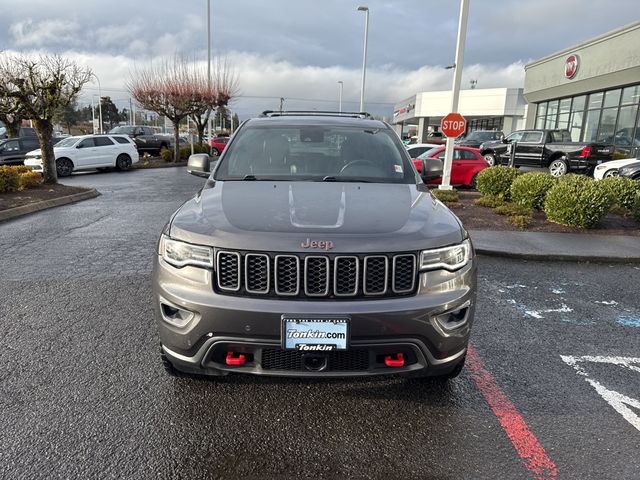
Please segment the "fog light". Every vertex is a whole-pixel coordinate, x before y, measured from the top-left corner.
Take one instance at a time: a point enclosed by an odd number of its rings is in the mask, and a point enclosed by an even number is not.
[[[164,320],[172,325],[180,328],[186,325],[193,319],[195,315],[194,313],[176,306],[165,303],[161,300],[160,304],[162,316]]]
[[[449,331],[456,329],[464,325],[467,321],[470,308],[470,302],[468,302],[454,310],[447,311],[434,317],[442,328]]]

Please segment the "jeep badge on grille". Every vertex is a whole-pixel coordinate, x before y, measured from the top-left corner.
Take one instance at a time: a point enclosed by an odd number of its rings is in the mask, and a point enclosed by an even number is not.
[[[327,251],[333,249],[334,245],[332,241],[313,241],[308,238],[304,242],[300,243],[302,248],[312,248],[323,249]]]

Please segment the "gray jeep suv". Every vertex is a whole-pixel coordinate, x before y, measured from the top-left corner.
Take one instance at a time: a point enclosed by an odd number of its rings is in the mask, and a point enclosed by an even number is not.
[[[388,125],[363,114],[267,112],[242,124],[210,172],[209,156],[193,155],[187,168],[192,174],[209,177],[201,191],[177,210],[163,230],[154,260],[153,282],[155,313],[160,335],[162,360],[169,373],[224,375],[231,372],[287,376],[356,376],[390,374],[452,378],[462,370],[475,309],[476,289],[476,261],[469,237],[455,215],[431,195],[418,176],[401,141]]]

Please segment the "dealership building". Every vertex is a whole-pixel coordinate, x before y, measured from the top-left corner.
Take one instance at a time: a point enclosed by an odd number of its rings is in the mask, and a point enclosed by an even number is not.
[[[527,107],[522,88],[493,88],[491,89],[471,89],[461,90],[458,111],[467,119],[467,131],[480,130],[498,130],[507,133],[520,128],[524,128]],[[397,104],[394,109],[393,122],[399,134],[413,126],[417,129],[418,143],[423,143],[427,141],[428,132],[438,130],[441,120],[451,111],[451,91],[437,91],[433,92],[421,92]]]
[[[525,65],[524,89],[510,88],[462,90],[458,110],[468,121],[468,131],[480,129],[500,130],[507,134],[513,130],[525,128],[551,128],[568,129],[574,141],[601,141],[615,144],[619,150],[640,152],[640,28],[638,21]],[[419,143],[426,140],[428,130],[438,129],[441,118],[450,111],[451,91],[438,92],[422,92],[395,105],[393,122],[398,132],[406,131],[408,125],[417,125]]]
[[[529,104],[525,128],[557,128],[570,130],[573,141],[601,141],[615,144],[619,150],[637,150],[640,145],[640,118],[638,114],[640,99],[640,21],[626,26],[532,62],[525,66],[524,96]]]

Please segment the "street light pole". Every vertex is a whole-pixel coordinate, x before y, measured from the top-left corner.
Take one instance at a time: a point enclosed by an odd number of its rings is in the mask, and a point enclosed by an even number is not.
[[[103,124],[102,107],[101,102],[102,104],[101,86],[100,81],[96,74],[94,72],[92,75],[96,80],[98,84],[99,90],[99,100],[98,104],[99,112],[99,133],[102,134],[103,132]],[[94,135],[95,133],[95,128],[94,130]]]
[[[363,61],[362,72],[361,92],[360,103],[360,112],[364,112],[364,100],[365,90],[366,70],[367,59],[368,41],[368,36],[369,14],[369,8],[366,6],[359,6],[356,10],[365,12],[365,20],[364,43]]]
[[[343,81],[339,81],[337,82],[339,85],[339,112],[342,112],[342,107],[343,89]]]
[[[212,89],[211,66],[211,0],[207,0],[207,26],[208,48],[207,73],[207,80],[208,90],[210,94]],[[212,121],[211,116],[212,110],[210,107],[208,118],[208,135],[209,153],[212,153],[211,138],[212,140],[211,129],[211,125]]]
[[[457,113],[458,109],[461,80],[463,65],[469,6],[469,0],[461,0],[461,4],[455,58],[452,91],[451,113]],[[448,137],[446,142],[445,157],[443,171],[442,181],[439,188],[443,190],[451,190],[450,180],[451,176],[452,160],[454,149],[454,138]]]

